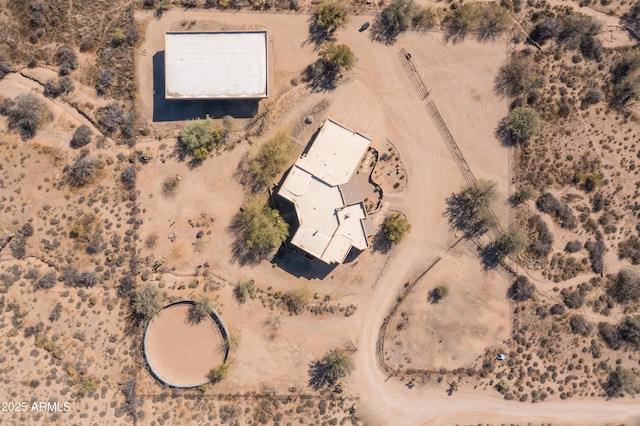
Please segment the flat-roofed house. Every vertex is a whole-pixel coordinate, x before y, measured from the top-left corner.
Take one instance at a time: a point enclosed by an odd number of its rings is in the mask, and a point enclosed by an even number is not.
[[[368,231],[370,227],[370,220],[367,216],[358,182],[354,172],[358,166],[370,143],[368,138],[328,119],[322,126],[308,150],[295,163],[280,188],[278,194],[293,203],[298,218],[299,226],[290,243],[328,264],[341,263],[345,260],[352,247],[364,251],[368,246]]]
[[[227,31],[223,32],[165,32],[165,98],[173,100],[240,99],[252,99],[268,97],[268,40],[266,31]]]

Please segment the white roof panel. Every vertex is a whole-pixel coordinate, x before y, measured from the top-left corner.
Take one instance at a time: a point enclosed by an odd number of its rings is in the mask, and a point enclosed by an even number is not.
[[[257,98],[268,96],[267,51],[267,31],[257,31],[255,32],[166,32],[165,37],[165,98],[170,99]]]
[[[364,155],[370,143],[369,139],[342,126],[331,120],[326,120],[308,152],[295,163],[301,168],[332,186],[346,184],[357,167],[359,162]]]

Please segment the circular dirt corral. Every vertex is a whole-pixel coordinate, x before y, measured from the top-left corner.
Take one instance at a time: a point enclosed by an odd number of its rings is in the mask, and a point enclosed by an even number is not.
[[[226,348],[222,333],[226,333],[221,321],[216,322],[217,314],[207,316],[197,324],[189,321],[189,310],[193,306],[192,302],[185,301],[167,306],[152,318],[147,327],[144,340],[144,350],[146,359],[153,374],[162,382],[172,387],[192,387],[201,385],[209,382],[207,376],[211,369],[226,360]]]

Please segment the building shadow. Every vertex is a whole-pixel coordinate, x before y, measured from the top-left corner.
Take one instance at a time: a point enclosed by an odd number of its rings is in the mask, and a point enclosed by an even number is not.
[[[220,118],[227,115],[236,118],[252,118],[257,112],[260,99],[209,100],[185,100],[165,99],[165,68],[164,64],[165,56],[165,51],[159,51],[153,57],[153,122],[177,121],[189,119],[204,118],[207,116],[214,118]]]

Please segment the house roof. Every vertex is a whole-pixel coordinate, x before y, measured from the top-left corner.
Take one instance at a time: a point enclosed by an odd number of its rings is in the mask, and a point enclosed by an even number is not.
[[[166,32],[165,37],[165,99],[209,99],[232,98],[260,98],[268,96],[267,31],[247,31],[245,32]]]
[[[318,134],[308,152],[299,159],[289,172],[279,191],[280,195],[294,204],[300,226],[291,240],[293,244],[326,263],[342,263],[353,246],[361,250],[368,248],[367,233],[365,227],[366,211],[361,199],[356,196],[360,191],[356,188],[357,180],[350,178],[369,145],[369,140],[344,128],[331,120],[327,120]],[[349,191],[343,191],[349,182]],[[313,170],[317,171],[321,175],[314,175]],[[340,183],[346,184],[341,188]]]

